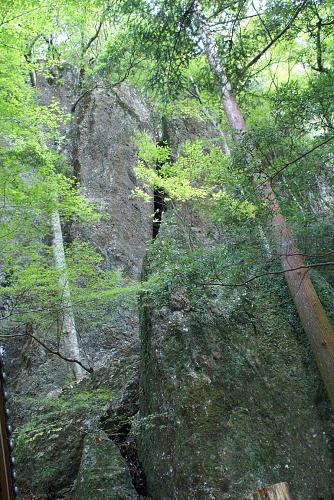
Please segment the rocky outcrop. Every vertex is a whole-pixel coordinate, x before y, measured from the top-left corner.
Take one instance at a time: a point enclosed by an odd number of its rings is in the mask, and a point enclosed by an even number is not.
[[[96,498],[108,498],[107,494],[121,490],[133,493],[129,472],[116,445],[103,432],[105,417],[101,423],[101,417],[106,415],[110,426],[116,434],[122,429],[122,422],[126,422],[128,434],[132,421],[128,412],[128,405],[124,404],[124,387],[132,386],[132,399],[138,402],[138,387],[136,383],[138,371],[138,351],[135,345],[130,348],[120,344],[116,355],[118,362],[96,370],[90,378],[86,378],[78,385],[73,386],[69,385],[49,393],[45,398],[22,397],[20,403],[23,420],[16,430],[17,444],[16,450],[18,483],[23,494],[33,493],[36,498],[66,498],[73,493],[74,482],[77,499],[85,487],[91,493],[101,475],[101,496]],[[118,413],[112,414],[110,410],[111,403]],[[109,467],[106,463],[109,453],[112,461]],[[88,449],[93,453],[90,460]],[[94,495],[81,498],[94,498]],[[109,475],[111,484],[107,484]]]
[[[117,446],[110,441],[102,432],[97,433],[90,433],[84,440],[82,456],[80,467],[74,490],[74,500],[136,500],[138,496],[131,483],[131,479],[126,464],[121,457]]]
[[[334,467],[332,443],[333,421],[312,357],[283,280],[277,279],[245,289],[190,287],[168,283],[161,292],[142,297],[141,312],[141,372],[139,449],[147,479],[148,493],[154,500],[186,499],[222,499],[239,500],[246,497],[260,486],[285,481],[289,483],[293,498],[300,500],[330,499],[333,494]],[[193,249],[208,248],[214,244],[205,232],[205,226],[184,211],[181,215],[169,211],[162,224],[160,232],[147,259],[147,273],[168,269],[176,255],[187,248],[187,231],[193,234]],[[184,125],[183,130],[193,129],[194,125]],[[183,138],[174,133],[179,143]]]
[[[147,242],[152,238],[152,204],[133,197],[132,192],[138,183],[133,169],[137,161],[135,138],[136,132],[144,130],[154,135],[152,120],[149,109],[132,88],[125,85],[113,90],[97,89],[87,95],[76,108],[76,113],[72,120],[63,130],[63,144],[57,146],[68,158],[84,192],[102,213],[101,221],[86,226],[74,224],[64,227],[64,237],[67,241],[77,237],[92,244],[104,258],[103,266],[111,271],[120,272],[126,279],[139,280]],[[136,296],[120,296],[103,305],[88,302],[75,308],[74,312],[85,365],[94,369],[103,367],[114,360],[114,355],[120,343],[132,345],[134,338],[138,339],[138,319]],[[45,394],[65,384],[67,375],[66,363],[45,352],[43,348],[30,340],[20,343],[16,340],[8,345],[8,359],[13,368],[10,374],[16,393]],[[65,113],[70,113],[78,83],[77,69],[70,67],[56,68],[48,78],[37,74],[37,82],[40,104],[49,105],[55,98]],[[51,340],[58,333],[51,327],[47,333]],[[47,340],[44,332],[36,333]]]
[[[85,231],[82,227],[79,233],[91,241],[104,257],[106,266],[110,269],[122,270],[128,277],[139,278],[147,241],[152,237],[152,204],[133,197],[132,192],[138,183],[133,168],[137,161],[137,151],[134,141],[136,132],[145,130],[153,135],[151,117],[148,109],[132,88],[125,86],[108,92],[97,90],[88,95],[79,108],[74,131],[75,138],[72,156],[75,172],[89,199],[110,217]]]
[[[86,226],[75,224],[63,228],[65,240],[69,241],[76,237],[91,243],[104,258],[103,264],[108,270],[122,273],[125,279],[138,280],[140,275],[147,242],[152,238],[152,220],[153,204],[133,197],[132,192],[138,183],[133,169],[137,161],[135,138],[136,132],[145,130],[154,136],[153,122],[149,109],[133,88],[124,85],[114,90],[97,89],[87,95],[76,108],[76,114],[62,131],[63,143],[55,147],[64,152],[73,168],[73,172],[79,180],[82,189],[89,199],[102,211],[101,221]],[[134,338],[138,338],[139,327],[136,296],[120,296],[102,306],[97,303],[80,305],[75,308],[75,318],[85,365],[94,368],[101,368],[114,360],[114,355],[120,343],[132,344]],[[48,353],[34,342],[22,342],[16,341],[8,344],[8,358],[13,369],[10,376],[17,393],[45,394],[64,384],[67,376],[66,363]],[[77,69],[70,67],[56,68],[48,78],[37,74],[37,82],[40,104],[47,105],[56,99],[65,113],[70,113],[78,83]],[[57,333],[53,327],[47,333],[51,340]],[[43,339],[46,332],[37,332]]]
[[[123,499],[149,494],[153,500],[214,499],[240,500],[262,485],[287,481],[296,500],[331,499],[334,469],[332,441],[333,421],[310,353],[283,282],[278,280],[248,289],[197,289],[170,282],[163,287],[141,297],[141,315],[140,380],[138,384],[139,360],[139,325],[137,297],[119,298],[107,305],[89,304],[76,308],[76,321],[86,356],[95,372],[75,387],[66,378],[65,364],[30,341],[22,347],[15,341],[9,354],[12,360],[10,376],[16,388],[18,482],[23,492],[38,498]],[[131,88],[125,86],[114,90],[97,89],[80,101],[70,132],[65,130],[70,143],[67,149],[82,187],[88,196],[107,215],[90,227],[74,225],[65,229],[68,238],[79,237],[92,243],[104,258],[104,267],[121,272],[129,279],[139,279],[148,241],[152,236],[151,205],[133,198],[131,193],[137,182],[133,170],[137,155],[133,139],[137,129],[155,133],[148,108]],[[223,230],[202,220],[190,203],[164,214],[160,234],[147,253],[146,275],[168,268],[174,255],[186,250],[207,249],[224,240]],[[213,124],[178,116],[164,120],[162,137],[170,142],[174,158],[187,139],[205,138],[208,145],[222,142],[221,133]],[[65,70],[62,84],[55,89],[55,80],[40,80],[42,98],[46,104],[54,94],[68,111],[72,105],[76,76]],[[129,472],[136,491],[130,483]]]
[[[126,86],[110,91],[95,90],[80,103],[72,132],[72,161],[75,173],[86,195],[103,213],[102,220],[89,227],[72,226],[71,234],[91,243],[104,258],[104,266],[111,271],[120,271],[126,279],[139,280],[147,242],[152,238],[152,204],[133,197],[133,191],[138,183],[133,169],[137,161],[135,138],[136,132],[145,130],[154,135],[149,110],[132,88]],[[138,316],[136,296],[120,297],[109,304],[91,309],[80,308],[77,312],[77,321],[87,354],[91,356],[94,366],[104,366],[113,360],[113,350],[119,341],[130,342],[133,337],[138,338]]]
[[[206,310],[187,311],[182,308],[173,311],[168,305],[156,311],[149,304],[143,305],[142,322],[141,430],[140,441],[140,454],[148,480],[148,490],[153,499],[209,498],[238,500],[261,485],[270,484],[283,480],[288,482],[296,499],[330,498],[332,493],[333,467],[331,444],[332,427],[328,408],[319,395],[319,381],[316,374],[316,368],[310,360],[310,353],[299,330],[295,331],[290,323],[295,321],[293,314],[287,315],[282,303],[284,299],[277,289],[267,287],[254,293],[207,296],[203,291],[203,298],[207,305]]]

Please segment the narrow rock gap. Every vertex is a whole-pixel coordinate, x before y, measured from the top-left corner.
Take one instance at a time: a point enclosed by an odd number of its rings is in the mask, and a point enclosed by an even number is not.
[[[122,456],[126,463],[131,477],[132,483],[138,495],[139,500],[149,499],[148,493],[147,491],[146,476],[138,456],[137,439],[131,432],[131,422],[128,420],[119,427],[117,432],[108,436],[118,447]]]
[[[165,201],[165,193],[163,189],[155,189],[154,192],[154,207],[153,230],[153,239],[155,239],[159,233],[160,228],[163,214],[167,209],[167,205]]]
[[[149,498],[147,491],[146,478],[143,468],[138,456],[138,452],[137,439],[132,424],[139,410],[139,380],[136,374],[135,376],[123,389],[119,397],[111,403],[110,407],[100,420],[102,428],[110,439],[116,444],[126,464],[130,474],[133,486],[137,493],[139,500],[148,500]]]
[[[152,236],[154,240],[159,233],[160,228],[162,220],[163,213],[167,210],[167,205],[165,199],[166,193],[162,188],[154,189],[154,209],[153,228],[153,232]],[[159,146],[166,146],[167,142],[164,137],[156,144]],[[164,164],[161,162],[157,162],[156,169],[158,174]]]

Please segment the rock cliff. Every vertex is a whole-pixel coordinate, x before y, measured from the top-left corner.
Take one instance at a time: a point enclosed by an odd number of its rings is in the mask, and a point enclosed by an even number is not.
[[[77,388],[69,385],[66,364],[30,341],[20,346],[16,341],[8,347],[8,362],[16,417],[18,446],[17,451],[19,484],[23,492],[35,494],[39,498],[53,498],[65,495],[75,490],[75,498],[92,498],[91,493],[100,481],[97,498],[134,498],[137,494],[131,483],[128,469],[132,463],[129,457],[127,467],[116,445],[99,437],[103,427],[114,433],[126,436],[130,427],[126,422],[137,412],[139,359],[138,354],[139,331],[138,310],[136,297],[121,297],[101,306],[95,303],[76,308],[75,313],[77,326],[86,363],[94,369],[94,375],[85,379]],[[104,213],[100,221],[86,227],[75,224],[64,228],[66,238],[70,240],[76,237],[91,243],[103,257],[103,266],[110,270],[122,272],[123,276],[135,280],[139,279],[147,243],[152,237],[152,203],[135,199],[131,192],[137,184],[133,168],[137,161],[134,137],[137,131],[144,130],[153,135],[154,131],[149,109],[130,87],[124,86],[114,91],[96,90],[80,102],[70,123],[63,131],[64,143],[61,147],[73,166],[73,170],[87,196]],[[38,76],[38,89],[41,103],[48,104],[55,98],[66,113],[70,112],[76,86],[76,75],[72,68],[65,68],[52,79]],[[131,394],[135,410],[125,402],[124,392]],[[124,438],[120,444],[126,456],[127,448]],[[115,459],[106,466],[104,461],[113,454]],[[124,496],[118,496],[118,491],[125,489]],[[103,425],[99,420],[106,414]],[[117,482],[118,486],[101,477]],[[141,483],[140,477],[134,482]],[[133,475],[141,473],[136,470]]]
[[[147,479],[148,491],[154,500],[181,499],[225,499],[241,500],[262,485],[285,481],[289,483],[294,500],[330,499],[333,492],[333,419],[306,339],[297,318],[283,278],[250,288],[193,289],[171,284],[159,294],[143,296],[141,304],[141,383],[140,404],[141,426],[139,449]],[[224,244],[224,237],[210,238],[214,229],[192,215],[191,206],[167,212],[159,234],[147,257],[146,274],[173,265],[171,256],[187,248],[190,239],[194,248],[210,249],[215,244]],[[168,120],[165,124],[166,135],[177,152],[190,137],[218,138],[210,124],[206,127],[191,118]]]
[[[137,298],[118,299],[107,306],[92,305],[76,310],[83,351],[95,372],[76,387],[67,383],[65,364],[31,343],[22,345],[16,342],[9,346],[9,365],[16,412],[18,443],[18,481],[26,498],[129,499],[149,495],[152,500],[219,499],[241,500],[260,485],[288,481],[294,498],[300,500],[333,499],[333,420],[305,339],[282,280],[277,281],[247,290],[223,289],[212,291],[204,289],[192,294],[186,287],[170,287],[155,294],[143,294],[138,309]],[[159,234],[151,246],[153,204],[132,198],[132,191],[138,182],[132,169],[137,161],[134,134],[142,129],[156,137],[156,125],[149,108],[131,87],[124,86],[114,90],[96,89],[79,102],[70,129],[64,131],[67,153],[77,177],[89,198],[109,216],[89,227],[72,226],[66,230],[68,239],[79,237],[91,242],[103,257],[105,268],[122,271],[128,278],[139,279],[145,258],[145,276],[168,264],[169,254],[165,250],[166,242],[180,249],[191,242],[194,248],[212,246],[209,229],[188,206],[166,211]],[[213,125],[190,117],[164,118],[161,128],[176,157],[185,141],[199,137],[221,142],[220,132]],[[68,68],[62,75],[62,85],[40,78],[40,95],[46,104],[54,96],[68,112],[73,102],[76,77]]]

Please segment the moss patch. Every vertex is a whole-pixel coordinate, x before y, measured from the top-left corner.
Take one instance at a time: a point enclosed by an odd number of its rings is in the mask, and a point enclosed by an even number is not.
[[[18,466],[18,477],[20,488],[23,490],[41,494],[49,494],[55,491],[67,490],[75,479],[80,463],[83,438],[90,428],[96,426],[99,415],[115,395],[112,391],[105,389],[101,390],[83,390],[78,392],[74,389],[69,389],[62,392],[59,396],[45,399],[41,401],[35,401],[35,407],[29,421],[17,428],[16,435],[16,454]]]

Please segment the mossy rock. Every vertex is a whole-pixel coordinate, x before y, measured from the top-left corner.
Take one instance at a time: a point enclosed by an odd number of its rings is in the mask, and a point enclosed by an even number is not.
[[[21,490],[33,492],[39,495],[50,495],[64,491],[69,491],[78,471],[81,457],[83,439],[87,433],[98,426],[99,416],[105,409],[115,395],[110,389],[81,389],[72,387],[55,396],[35,402],[35,406],[29,420],[24,424],[17,428],[17,443],[16,454],[18,465],[18,482]]]
[[[284,281],[279,279],[269,284],[262,283],[247,290],[219,290],[214,292],[201,289],[202,303],[189,303],[189,297],[182,302],[188,306],[175,311],[165,289],[162,299],[158,297],[159,308],[152,298],[142,298],[141,313],[141,334],[142,346],[139,454],[147,476],[148,494],[155,500],[168,500],[172,498],[241,500],[261,486],[281,482],[289,483],[294,500],[330,500],[334,497],[333,418],[308,342],[301,328]]]
[[[88,435],[84,438],[82,457],[79,471],[74,488],[74,500],[136,500],[138,496],[132,484],[129,472],[125,463],[120,454],[118,447],[111,441],[107,437],[103,432],[96,432]]]

